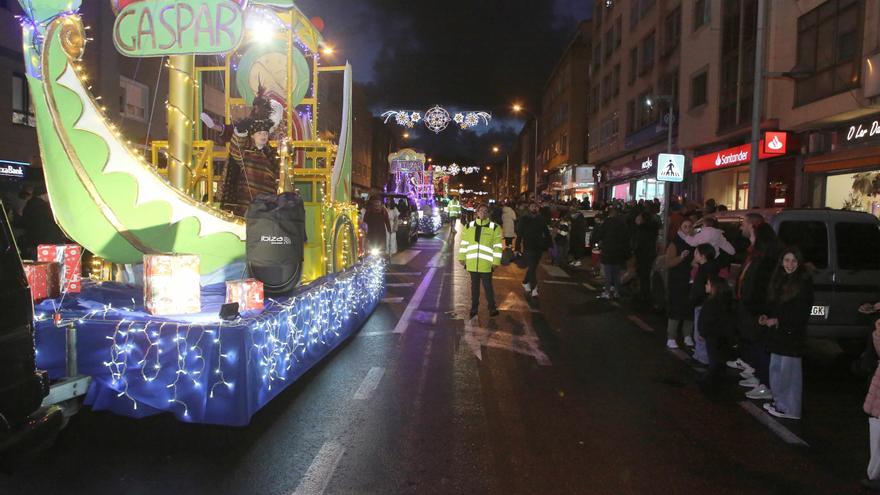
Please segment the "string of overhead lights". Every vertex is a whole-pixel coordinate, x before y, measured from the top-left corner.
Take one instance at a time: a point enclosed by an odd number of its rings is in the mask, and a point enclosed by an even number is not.
[[[386,124],[393,118],[398,125],[407,128],[412,128],[421,121],[428,129],[437,134],[447,129],[450,123],[456,123],[463,131],[478,126],[482,123],[488,126],[492,116],[488,112],[478,111],[457,112],[453,115],[443,107],[436,105],[423,113],[416,111],[396,110],[386,111],[382,115]]]

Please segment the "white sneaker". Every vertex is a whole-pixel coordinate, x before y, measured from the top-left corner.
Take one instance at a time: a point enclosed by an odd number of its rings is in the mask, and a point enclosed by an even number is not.
[[[786,419],[792,419],[797,420],[801,419],[800,416],[797,416],[780,411],[776,406],[775,403],[768,403],[770,402],[764,404],[763,408],[770,414],[776,417]]]
[[[740,358],[739,358],[734,361],[730,361],[726,362],[726,365],[731,368],[749,372],[750,374],[754,374],[754,368]]]
[[[747,379],[753,377],[755,373],[747,371],[742,371],[740,374],[740,375],[743,379]]]
[[[531,296],[534,298],[538,298],[539,295],[537,287],[531,291]]]
[[[604,291],[599,295],[598,294],[597,299],[601,299],[608,300],[612,299],[612,297],[610,293],[606,291]]]
[[[694,347],[695,345],[693,338],[689,336],[685,336],[687,337],[684,337],[684,342],[685,346],[690,347]]]
[[[579,261],[575,261],[572,265],[575,267],[579,267],[582,266],[582,262],[578,260]]]
[[[771,390],[767,386],[760,384],[754,388],[750,391],[745,394],[747,398],[751,399],[760,400],[769,400],[773,398]]]
[[[532,290],[531,286],[529,284],[523,283],[522,286],[525,292],[531,292]]]
[[[752,376],[752,377],[744,379],[739,382],[739,385],[748,388],[752,388],[756,387],[761,384],[760,383],[758,379],[756,377]]]
[[[679,348],[678,344],[675,339],[668,339],[666,345],[667,349],[677,349]]]

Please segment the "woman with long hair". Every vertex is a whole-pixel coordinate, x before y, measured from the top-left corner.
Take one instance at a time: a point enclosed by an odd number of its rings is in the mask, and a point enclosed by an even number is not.
[[[768,348],[771,353],[769,372],[769,384],[775,402],[765,404],[764,408],[773,416],[789,419],[800,419],[802,406],[802,357],[807,325],[813,302],[813,280],[802,253],[798,248],[793,247],[784,250],[781,258],[772,277],[768,294],[768,313],[759,316],[759,324],[768,328]]]

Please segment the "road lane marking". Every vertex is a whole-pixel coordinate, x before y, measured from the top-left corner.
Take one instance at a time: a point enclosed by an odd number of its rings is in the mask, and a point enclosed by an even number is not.
[[[548,275],[555,277],[564,278],[570,278],[570,275],[559,267],[553,265],[543,264],[542,267],[544,268]]]
[[[532,357],[541,366],[552,366],[550,359],[540,348],[540,339],[530,326],[526,325],[526,335],[516,335],[507,332],[486,329],[475,325],[476,318],[465,320],[464,331],[462,338],[467,346],[478,360],[482,361],[482,347],[493,348],[528,356]]]
[[[642,319],[635,315],[627,315],[628,319],[631,321],[642,330],[649,333],[653,333],[655,332],[654,328],[647,324]]]
[[[771,430],[775,434],[788,444],[809,447],[809,444],[800,438],[753,403],[749,401],[743,401],[738,404],[751,415]]]
[[[389,287],[410,287],[414,286],[414,282],[408,282],[406,283],[388,283],[384,286]]]
[[[582,285],[588,289],[592,291],[597,292],[600,290],[588,283],[584,282]]]
[[[540,282],[546,284],[565,285],[574,286],[581,285],[576,282],[567,281],[545,280],[544,280]]]
[[[404,333],[407,329],[414,311],[420,306],[425,295],[435,275],[438,268],[436,267],[431,267],[421,282],[394,329],[393,333],[400,334]]]
[[[406,265],[410,263],[414,258],[421,254],[421,250],[405,250],[394,255],[391,259],[391,264],[396,265]]]
[[[322,495],[326,489],[343,455],[345,449],[338,441],[328,441],[322,447],[315,458],[292,495]]]
[[[380,303],[385,304],[390,304],[399,303],[403,302],[404,298],[402,297],[387,297],[389,298],[385,298],[381,299]]]
[[[392,331],[371,331],[369,332],[364,332],[357,334],[360,336],[367,337],[392,335]]]
[[[539,313],[537,309],[530,307],[523,297],[517,295],[519,291],[511,291],[502,303],[498,307],[499,311],[522,312],[526,312]]]
[[[385,372],[385,368],[379,367],[372,367],[369,371],[354,395],[352,400],[368,400],[377,388]]]

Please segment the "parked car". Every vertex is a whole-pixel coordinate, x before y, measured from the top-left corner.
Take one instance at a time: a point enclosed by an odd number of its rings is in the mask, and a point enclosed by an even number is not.
[[[402,250],[413,245],[417,242],[419,234],[419,215],[417,206],[413,199],[407,195],[386,193],[381,195],[384,204],[389,199],[393,200],[398,206],[399,216],[397,235],[397,239],[398,249]],[[406,205],[406,209],[402,209],[400,205]]]
[[[740,228],[747,213],[760,213],[777,233],[784,246],[797,246],[802,250],[806,259],[814,268],[815,299],[807,332],[809,337],[837,340],[843,349],[855,351],[864,346],[865,339],[871,329],[866,326],[858,310],[861,303],[880,301],[880,219],[867,213],[825,209],[769,209],[725,212],[714,215],[729,241],[738,249],[731,270],[731,280],[735,280],[745,259],[749,241],[743,237]],[[663,259],[661,255],[655,265],[652,289],[659,304],[665,301]],[[701,221],[695,227],[700,229]]]
[[[55,405],[42,405],[51,391],[47,373],[36,370],[34,342],[33,315],[34,311],[30,291],[10,225],[4,209],[0,207],[0,305],[3,309],[3,317],[0,321],[0,464],[19,459],[23,453],[39,449],[49,444],[65,424],[63,409]]]

